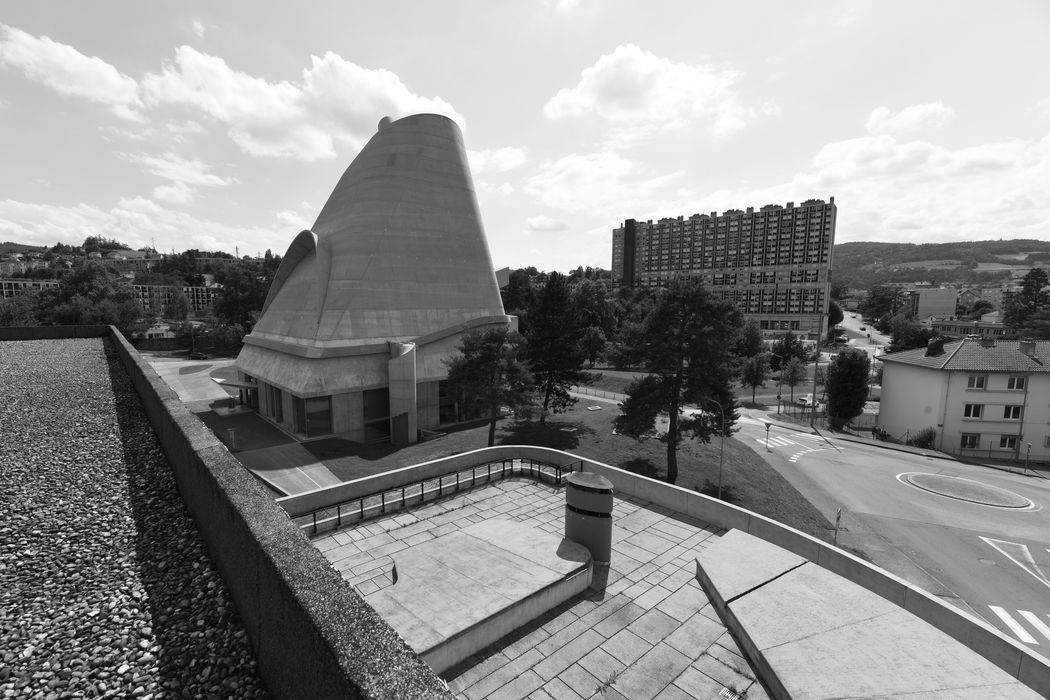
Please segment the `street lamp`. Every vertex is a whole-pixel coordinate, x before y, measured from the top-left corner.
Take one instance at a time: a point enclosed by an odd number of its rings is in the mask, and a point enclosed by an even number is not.
[[[1024,473],[1026,476],[1027,472],[1030,454],[1032,447],[1032,443],[1026,443],[1026,455],[1024,467]]]
[[[718,499],[722,500],[723,469],[724,459],[725,420],[724,411],[721,403],[714,399],[706,397],[705,401],[709,401],[718,406],[720,412],[721,422],[720,455],[719,462],[718,493]]]
[[[780,360],[778,378],[778,392],[777,396],[778,402],[778,414],[780,414],[782,409],[782,388],[783,374],[787,360],[789,356],[782,355],[777,353],[770,352],[770,354],[776,357]]]

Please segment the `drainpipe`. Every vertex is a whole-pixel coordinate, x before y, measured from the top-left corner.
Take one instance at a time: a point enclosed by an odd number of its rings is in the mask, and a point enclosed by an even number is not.
[[[949,371],[942,404],[942,412],[939,435],[938,451],[943,451],[943,443],[945,430],[946,416],[948,408],[948,398],[950,391],[950,385],[954,371],[950,370]]]
[[[1028,406],[1028,401],[1030,374],[1025,373],[1025,386],[1021,417],[1019,428],[1017,444],[1015,448],[1015,459],[1019,460],[1020,458],[1019,452],[1024,438],[1024,427]]]

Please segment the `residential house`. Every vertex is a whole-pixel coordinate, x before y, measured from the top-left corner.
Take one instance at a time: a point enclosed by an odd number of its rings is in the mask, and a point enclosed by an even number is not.
[[[1050,341],[1015,340],[970,337],[944,344],[933,340],[927,348],[882,355],[878,358],[883,364],[882,393],[878,425],[893,437],[902,438],[925,428],[936,429],[935,447],[943,452],[975,457],[1044,461],[1050,461]]]

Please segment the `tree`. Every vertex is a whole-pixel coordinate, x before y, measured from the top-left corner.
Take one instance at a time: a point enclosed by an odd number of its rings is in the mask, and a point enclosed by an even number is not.
[[[239,325],[250,333],[257,318],[252,313],[261,311],[269,287],[260,277],[252,266],[241,264],[232,264],[225,267],[216,276],[216,281],[222,284],[223,288],[214,303],[214,311],[220,320],[229,325]]]
[[[588,326],[583,331],[580,341],[581,350],[589,362],[592,367],[603,354],[607,343],[606,335],[600,327],[596,326]]]
[[[34,290],[17,296],[4,299],[0,298],[0,326],[39,326],[38,312],[38,301],[39,293]]]
[[[451,388],[459,394],[463,401],[475,404],[482,415],[487,415],[490,421],[488,445],[494,446],[496,422],[504,405],[514,410],[527,404],[531,381],[531,376],[526,366],[519,358],[524,341],[518,333],[510,331],[508,327],[495,327],[482,330],[471,331],[463,335],[460,347],[460,354],[446,361],[448,368],[448,381]]]
[[[890,323],[891,329],[891,342],[887,350],[889,352],[895,352],[926,347],[928,343],[935,335],[932,328],[923,326],[901,315],[893,317]]]
[[[131,288],[127,282],[98,263],[87,263],[77,268],[61,279],[59,287],[42,290],[38,298],[38,320],[45,325],[114,325],[127,337],[144,326],[140,321],[142,312]]]
[[[792,357],[783,367],[781,371],[781,381],[789,386],[790,390],[790,396],[792,403],[794,400],[793,392],[795,387],[803,382],[806,377],[806,373],[805,366],[802,360],[796,357]]]
[[[737,354],[742,357],[747,358],[752,358],[762,353],[764,346],[764,342],[759,325],[756,321],[750,320],[742,328],[737,346]]]
[[[856,348],[842,349],[831,362],[827,370],[826,389],[828,401],[828,414],[833,428],[837,429],[862,413],[868,394],[868,382],[870,371],[870,361],[866,353]]]
[[[874,321],[883,317],[893,315],[901,305],[901,296],[899,290],[891,287],[877,285],[870,289],[866,298],[859,306],[863,316]]]
[[[1050,306],[1050,294],[1043,290],[1050,282],[1046,271],[1042,268],[1033,268],[1022,278],[1021,291],[1005,296],[1003,307],[1003,321],[1006,326],[1015,329],[1020,329],[1025,326],[1028,317]]]
[[[180,290],[175,294],[173,294],[165,306],[164,314],[166,318],[177,321],[184,321],[188,316],[190,308],[190,303],[185,293]]]
[[[654,305],[643,323],[645,343],[636,350],[648,374],[627,387],[627,397],[615,422],[620,433],[642,440],[652,435],[658,415],[665,414],[668,419],[667,432],[659,437],[667,444],[667,482],[674,484],[678,478],[677,448],[684,436],[691,435],[706,443],[723,429],[717,417],[705,411],[687,417],[682,415],[684,406],[691,404],[703,406],[706,399],[717,401],[726,408],[725,434],[729,434],[736,419],[731,381],[736,337],[741,325],[741,313],[729,302],[716,299],[699,283],[673,282],[668,288],[657,292]]]
[[[576,403],[576,399],[570,395],[569,390],[576,385],[589,383],[590,375],[583,369],[584,355],[580,342],[579,320],[571,300],[566,278],[557,272],[551,272],[538,296],[530,315],[531,322],[526,338],[526,353],[530,363],[540,406],[540,425],[544,424],[548,410],[555,413],[563,412]]]
[[[741,380],[743,385],[752,388],[752,404],[754,404],[756,391],[759,386],[763,386],[766,380],[769,376],[769,369],[767,360],[765,355],[760,354],[748,358],[744,363],[741,369]]]
[[[840,306],[833,300],[828,303],[828,321],[829,333],[838,324],[844,320],[844,314]]]
[[[775,342],[773,346],[770,360],[773,371],[779,371],[783,362],[790,361],[790,358],[795,357],[803,361],[806,360],[809,354],[805,345],[800,338],[789,330],[781,339]]]

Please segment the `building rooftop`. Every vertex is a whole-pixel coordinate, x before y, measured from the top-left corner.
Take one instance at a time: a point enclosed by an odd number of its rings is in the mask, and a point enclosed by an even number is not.
[[[696,557],[722,533],[706,524],[639,499],[614,499],[613,556],[608,571],[598,567],[589,590],[557,606],[441,675],[455,694],[468,699],[519,697],[587,698],[604,691],[607,697],[652,698],[717,697],[725,688],[752,699],[767,697],[753,672],[697,582],[694,571]],[[519,478],[498,481],[409,511],[401,511],[314,538],[313,542],[348,582],[374,606],[393,585],[393,567],[412,549],[471,527],[508,520],[533,526],[538,532],[559,536],[564,529],[565,499],[562,489]]]
[[[1050,372],[1050,341],[998,341],[968,338],[962,340],[945,343],[942,352],[928,356],[926,347],[878,356],[878,360],[943,370],[986,372],[992,371],[1015,372]]]

